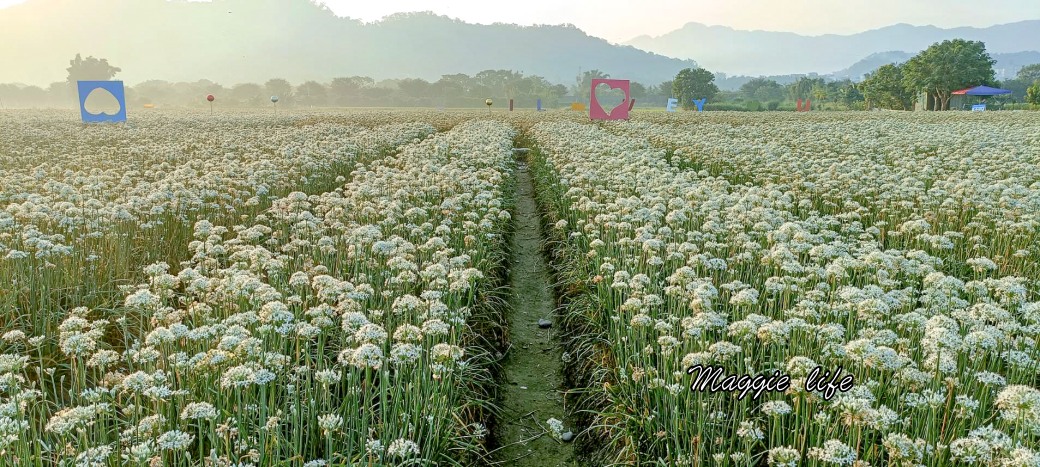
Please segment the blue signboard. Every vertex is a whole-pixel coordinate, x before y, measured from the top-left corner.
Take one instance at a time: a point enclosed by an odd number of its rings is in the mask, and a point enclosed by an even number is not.
[[[126,122],[126,114],[125,91],[122,81],[77,81],[81,118],[84,123],[111,123]],[[113,102],[117,109],[105,109],[97,110],[98,105],[113,107]],[[88,100],[91,105],[91,109],[97,113],[88,112]]]
[[[986,109],[986,104],[975,104],[974,106],[973,104],[971,109],[974,113],[974,111],[985,111]]]

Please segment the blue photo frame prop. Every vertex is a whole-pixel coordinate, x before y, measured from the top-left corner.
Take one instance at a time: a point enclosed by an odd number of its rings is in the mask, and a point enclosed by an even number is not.
[[[125,89],[122,81],[77,81],[78,93],[80,105],[81,118],[84,123],[113,123],[126,122],[127,118],[126,109]],[[86,108],[86,102],[89,95],[93,92],[99,89],[104,90],[111,94],[116,100],[120,107],[117,113],[110,115],[105,113],[93,114],[88,112]]]

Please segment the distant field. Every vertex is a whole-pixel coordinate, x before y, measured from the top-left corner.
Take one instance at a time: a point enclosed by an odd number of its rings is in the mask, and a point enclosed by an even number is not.
[[[1029,112],[668,113],[638,108],[629,122],[591,122],[579,112],[488,110],[368,109],[209,112],[134,110],[126,126],[83,126],[74,111],[0,111],[0,465],[340,466],[489,465],[498,460],[502,358],[509,343],[507,292],[514,256],[510,246],[518,196],[534,196],[542,215],[544,249],[554,273],[558,346],[542,358],[562,360],[569,415],[582,465],[1040,466],[1040,114]],[[738,399],[735,393],[693,391],[689,366],[718,365],[729,374],[790,375],[791,389]],[[804,385],[815,367],[853,376],[853,388],[829,397]],[[535,191],[521,195],[515,186],[519,169],[530,170]]]

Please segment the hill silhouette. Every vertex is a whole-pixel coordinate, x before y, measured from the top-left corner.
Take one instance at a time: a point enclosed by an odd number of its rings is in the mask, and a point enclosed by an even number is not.
[[[689,23],[681,28],[656,37],[640,36],[625,43],[648,51],[680,58],[694,58],[707,69],[734,75],[776,75],[814,72],[824,75],[845,69],[857,60],[878,53],[902,51],[913,55],[936,42],[956,38],[984,41],[990,54],[1005,54],[1030,51],[1040,51],[1040,20],[1028,20],[983,28],[965,27],[945,29],[932,26],[918,26],[899,24],[849,35],[830,34],[815,36],[801,35],[789,32],[745,31],[722,26],[709,26],[697,23]]]
[[[31,0],[0,10],[0,76],[0,82],[18,82],[41,85],[65,79],[65,68],[76,53],[106,58],[124,71],[117,77],[133,83],[148,80],[191,81],[204,78],[227,83],[261,81],[277,76],[296,83],[308,80],[327,81],[333,77],[362,75],[379,79],[413,77],[434,80],[445,74],[472,73],[487,69],[508,69],[539,75],[557,83],[573,84],[580,68],[600,70],[613,76],[654,84],[670,79],[682,68],[696,65],[694,61],[669,58],[593,37],[570,25],[525,27],[508,24],[476,25],[429,13],[395,14],[373,24],[337,16],[325,7],[306,0],[216,0],[209,2],[150,0]]]

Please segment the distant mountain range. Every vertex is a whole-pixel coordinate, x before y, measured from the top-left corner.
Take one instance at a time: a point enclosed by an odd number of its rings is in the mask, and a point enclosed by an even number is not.
[[[223,83],[260,82],[276,76],[297,83],[307,80],[329,81],[332,77],[361,75],[379,79],[413,77],[435,81],[445,74],[474,73],[487,69],[507,69],[545,77],[554,83],[573,84],[580,70],[598,69],[610,75],[652,84],[671,79],[682,68],[695,66],[697,62],[666,57],[593,37],[572,26],[518,26],[509,24],[475,25],[428,13],[397,14],[372,24],[336,16],[326,8],[308,0],[215,0],[211,2],[152,0],[31,0],[0,11],[0,82],[18,82],[41,85],[65,79],[69,60],[78,53],[103,58],[123,70],[118,76],[132,84],[144,80],[193,81],[204,78]]]
[[[709,71],[722,71],[729,75],[778,75],[815,72],[824,75],[847,69],[850,63],[859,58],[892,51],[899,51],[914,54],[934,43],[947,39],[959,38],[984,41],[990,54],[1003,54],[1033,51],[1040,51],[1040,20],[1030,20],[982,28],[964,27],[944,29],[933,26],[918,26],[899,24],[856,34],[808,36],[787,32],[743,31],[721,26],[708,26],[692,22],[679,29],[657,37],[639,36],[625,43],[641,49],[677,58],[694,58]]]
[[[0,83],[46,84],[65,80],[69,60],[77,54],[105,58],[123,70],[117,77],[133,84],[152,79],[194,81],[205,78],[226,85],[281,77],[297,84],[307,80],[327,81],[340,76],[368,76],[378,80],[411,77],[435,81],[445,74],[472,73],[487,69],[506,69],[544,77],[554,83],[572,85],[580,70],[598,69],[616,78],[628,78],[650,86],[673,78],[680,69],[700,65],[714,72],[725,72],[718,77],[721,87],[739,86],[748,75],[780,76],[780,81],[794,80],[801,74],[858,79],[884,63],[901,62],[935,42],[949,38],[982,39],[997,60],[998,78],[1012,78],[1019,67],[1040,60],[1040,19],[982,28],[941,28],[900,24],[857,34],[809,36],[783,32],[745,31],[693,23],[659,37],[640,36],[621,46],[587,34],[572,25],[521,26],[497,23],[490,25],[471,24],[430,13],[396,14],[371,24],[338,16],[312,0],[214,0],[207,2],[180,0],[30,0],[0,10]]]

